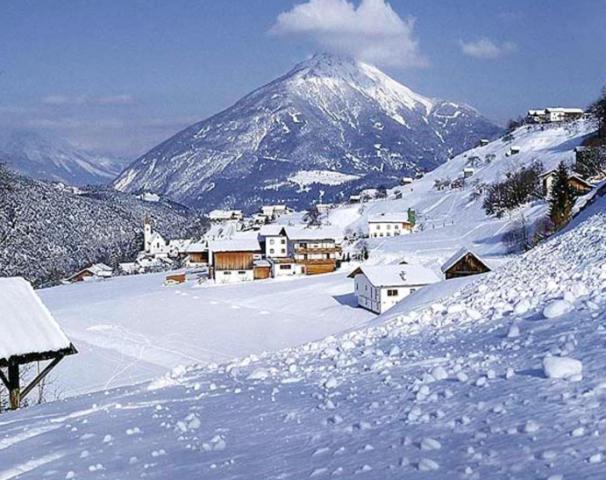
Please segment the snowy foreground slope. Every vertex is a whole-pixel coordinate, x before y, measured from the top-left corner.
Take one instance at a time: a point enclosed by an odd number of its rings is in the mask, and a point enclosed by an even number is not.
[[[417,294],[376,320],[373,328],[351,331],[346,335],[256,358],[250,357],[221,366],[181,368],[152,383],[85,396],[0,416],[0,478],[181,478],[185,479],[424,478],[601,479],[606,475],[606,346],[606,200],[600,199],[584,212],[571,229],[494,272],[445,290],[447,297],[414,301]]]
[[[575,157],[574,148],[595,131],[596,125],[589,121],[580,121],[562,125],[524,126],[513,132],[511,141],[496,140],[485,146],[474,148],[455,157],[411,184],[390,190],[388,199],[371,201],[366,203],[341,206],[330,211],[327,220],[332,226],[346,232],[367,232],[367,218],[386,212],[405,212],[409,207],[417,211],[417,231],[412,235],[367,240],[371,254],[370,263],[388,263],[405,259],[410,262],[419,262],[438,268],[445,260],[462,246],[471,246],[481,254],[498,256],[508,252],[508,247],[503,241],[503,235],[510,230],[523,214],[529,225],[547,212],[547,204],[543,201],[530,204],[503,218],[487,217],[482,207],[483,196],[473,197],[478,184],[490,184],[504,179],[506,174],[538,161],[542,162],[546,171],[555,167],[561,160],[572,165]],[[454,180],[463,175],[464,168],[474,168],[474,174],[466,180],[464,188],[436,190],[433,183],[437,180]],[[281,223],[301,222],[303,214],[299,213],[279,219]],[[513,145],[520,147],[520,154],[507,155]],[[401,193],[401,199],[395,199],[396,193]]]

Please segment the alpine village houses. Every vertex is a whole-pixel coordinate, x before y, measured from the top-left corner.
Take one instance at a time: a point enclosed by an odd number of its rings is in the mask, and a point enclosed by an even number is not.
[[[391,237],[412,233],[416,220],[414,210],[409,209],[407,212],[399,212],[383,213],[369,217],[368,222],[368,226],[369,238]]]

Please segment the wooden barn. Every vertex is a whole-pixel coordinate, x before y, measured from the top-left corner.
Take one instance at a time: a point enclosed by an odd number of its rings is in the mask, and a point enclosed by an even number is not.
[[[209,246],[210,258],[212,266],[211,271],[213,280],[218,283],[234,283],[254,280],[254,262],[261,259],[261,249],[257,239],[251,238],[240,239],[224,240],[211,242]]]
[[[22,278],[0,278],[0,326],[2,330],[0,337],[0,383],[8,390],[11,409],[18,409],[29,393],[40,384],[55,366],[66,356],[77,353],[76,349],[66,336],[28,282]],[[26,386],[23,382],[21,367],[30,363],[50,361]]]
[[[271,278],[272,274],[272,268],[271,263],[267,260],[255,260],[253,266],[253,272],[254,280],[261,280]]]
[[[462,248],[447,260],[441,269],[444,274],[446,279],[456,278],[490,272],[492,270],[487,261],[468,248]]]
[[[209,256],[208,245],[205,243],[192,243],[187,246],[186,251],[187,256],[186,258],[188,266],[203,265],[209,263]]]

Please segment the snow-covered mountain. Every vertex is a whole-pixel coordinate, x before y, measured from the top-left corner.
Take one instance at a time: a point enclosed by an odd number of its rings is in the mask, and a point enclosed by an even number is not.
[[[393,185],[399,177],[421,170],[432,170],[451,156],[474,146],[479,138],[496,136],[500,129],[469,106],[423,97],[371,66],[351,59],[324,54],[320,54],[299,64],[285,75],[251,93],[223,112],[183,130],[138,159],[124,171],[114,183],[117,189],[125,191],[150,190],[165,194],[179,201],[207,209],[218,206],[236,206],[249,210],[264,202],[284,201],[295,207],[304,207],[317,200],[332,201],[364,186]]]
[[[29,177],[41,180],[57,181],[71,185],[80,186],[89,184],[94,185],[107,184],[113,180],[125,166],[125,160],[105,155],[101,155],[85,151],[75,146],[66,140],[29,130],[0,131],[0,161],[13,170]]]

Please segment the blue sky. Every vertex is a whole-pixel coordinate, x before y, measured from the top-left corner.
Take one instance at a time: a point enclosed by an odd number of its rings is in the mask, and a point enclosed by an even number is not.
[[[63,136],[85,147],[135,157],[184,127],[227,107],[246,93],[281,74],[315,51],[327,50],[354,55],[377,64],[390,75],[424,95],[466,102],[500,123],[531,108],[549,105],[584,106],[597,96],[606,79],[606,0],[539,0],[479,1],[371,0],[343,0],[181,0],[11,1],[3,0],[0,19],[0,127],[34,128]]]

